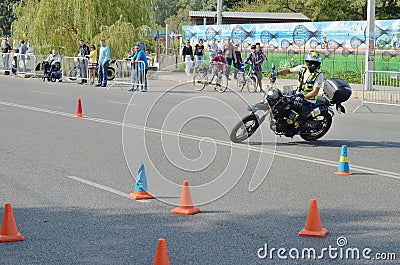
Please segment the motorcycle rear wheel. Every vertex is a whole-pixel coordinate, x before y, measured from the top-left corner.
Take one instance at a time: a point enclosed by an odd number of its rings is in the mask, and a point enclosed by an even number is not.
[[[107,80],[111,81],[112,80],[115,78],[115,69],[113,67],[109,67],[107,73]]]
[[[300,137],[305,140],[308,141],[314,141],[320,138],[326,134],[329,130],[331,126],[332,122],[332,116],[327,112],[324,113],[320,115],[315,118],[316,119],[319,117],[323,117],[322,123],[322,127],[321,129],[317,131],[313,131],[309,134],[300,134]]]
[[[258,129],[259,125],[258,117],[257,117],[254,113],[249,115],[244,118],[233,128],[231,133],[230,134],[230,140],[235,143],[239,143],[245,140],[254,134],[254,132]]]

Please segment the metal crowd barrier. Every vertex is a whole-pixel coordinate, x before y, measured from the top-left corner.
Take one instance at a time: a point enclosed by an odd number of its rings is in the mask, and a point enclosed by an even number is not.
[[[400,106],[400,72],[384,71],[369,71],[363,74],[362,85],[362,91],[361,104],[352,112],[356,112],[360,107],[364,106],[372,112],[372,110],[366,104],[376,104],[383,105]],[[366,82],[367,77],[371,82]]]
[[[143,89],[146,87],[147,82],[145,74],[145,63],[142,61],[136,62],[132,62],[128,58],[124,60],[117,60],[115,64],[116,68],[115,78],[112,85],[109,88],[113,86],[118,86],[122,88],[122,86],[128,86],[132,88]]]
[[[10,53],[2,53],[1,56],[1,61],[0,70],[7,71],[10,75],[17,74],[25,74],[30,76],[31,77],[36,77],[36,65],[37,59],[35,55],[31,54],[21,54],[12,52]]]
[[[64,56],[66,57],[62,57],[61,67],[62,71],[62,79],[66,81],[79,81],[88,80],[89,73],[88,70],[88,59],[83,57],[70,57]]]

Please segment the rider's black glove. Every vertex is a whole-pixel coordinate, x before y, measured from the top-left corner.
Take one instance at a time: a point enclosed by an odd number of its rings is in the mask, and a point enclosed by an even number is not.
[[[299,97],[303,99],[304,99],[305,96],[304,95],[302,92],[297,92],[296,94],[296,98]]]

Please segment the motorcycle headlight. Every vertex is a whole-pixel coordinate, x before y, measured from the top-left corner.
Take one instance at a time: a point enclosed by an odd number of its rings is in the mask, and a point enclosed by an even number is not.
[[[269,101],[274,101],[280,98],[280,91],[277,89],[271,89],[266,92],[266,99]]]

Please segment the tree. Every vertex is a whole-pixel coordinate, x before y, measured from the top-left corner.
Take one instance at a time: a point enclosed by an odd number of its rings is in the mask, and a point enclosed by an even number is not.
[[[344,0],[257,0],[249,4],[249,0],[244,0],[232,8],[236,11],[247,12],[289,12],[302,13],[313,21],[315,22],[322,21],[338,21],[361,20],[367,20],[367,0],[354,0],[350,1]],[[376,0],[376,19],[395,19],[399,17],[400,13],[400,0]]]
[[[27,0],[16,5],[15,9],[18,19],[13,22],[13,37],[20,39],[24,38],[30,41],[37,53],[49,53],[52,48],[58,48],[63,55],[76,55],[77,52],[78,40],[82,39],[89,43],[95,43],[97,46],[101,38],[106,39],[111,48],[111,55],[117,57],[125,56],[134,42],[143,40],[154,23],[154,18],[150,10],[150,0],[115,0],[111,1],[95,0],[90,1],[82,0],[49,0],[45,1]]]
[[[12,4],[13,4],[19,1],[20,0],[2,0],[0,3],[0,22],[1,20],[0,27],[0,35],[10,35],[11,33],[11,25],[12,21],[14,21],[16,17],[12,9]]]

